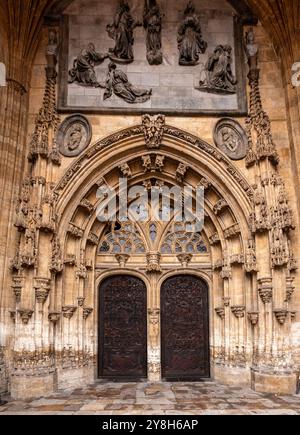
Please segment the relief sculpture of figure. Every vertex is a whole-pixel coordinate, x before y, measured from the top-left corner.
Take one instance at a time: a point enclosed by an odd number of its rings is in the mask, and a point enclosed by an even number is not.
[[[147,32],[147,59],[150,65],[159,65],[163,62],[161,33],[162,31],[162,18],[159,6],[155,0],[145,0],[144,19],[144,27]]]
[[[126,63],[131,63],[134,59],[133,50],[134,38],[133,33],[135,28],[141,26],[141,23],[135,22],[130,12],[130,7],[127,0],[121,0],[115,17],[114,23],[107,26],[107,30],[109,37],[115,41],[115,47],[109,50],[111,60],[115,62]]]
[[[106,89],[104,96],[104,100],[108,99],[114,94],[124,100],[128,103],[132,104],[137,103],[143,103],[147,101],[151,98],[152,93],[152,89],[146,90],[148,89],[137,88],[130,83],[126,74],[122,71],[116,68],[118,67],[112,61],[109,65],[109,71],[107,75],[105,87]]]
[[[200,85],[199,89],[202,91],[207,92],[223,94],[235,94],[237,91],[237,81],[233,74],[232,69],[232,47],[228,45],[218,45],[213,54],[210,56],[203,72],[204,76],[200,81]]]
[[[71,84],[75,82],[85,86],[97,87],[101,87],[101,86],[97,79],[94,67],[102,63],[109,55],[105,54],[97,53],[94,44],[90,43],[87,48],[82,50],[80,54],[74,61],[73,68],[69,72],[69,83]]]
[[[187,6],[184,14],[185,16],[184,21],[180,27],[178,33],[178,44],[180,55],[179,64],[183,66],[193,66],[199,64],[199,54],[205,53],[207,46],[207,42],[203,41],[200,20],[195,11],[194,3],[190,1]]]

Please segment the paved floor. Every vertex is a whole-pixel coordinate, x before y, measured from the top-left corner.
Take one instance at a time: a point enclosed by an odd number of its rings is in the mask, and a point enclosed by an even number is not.
[[[34,414],[85,415],[126,415],[130,414],[137,415],[220,415],[252,415],[263,414],[272,415],[276,414],[293,415],[300,415],[300,395],[287,397],[258,394],[249,389],[225,386],[212,382],[202,383],[168,383],[151,385],[134,383],[124,384],[101,383],[81,389],[77,389],[70,392],[60,392],[50,397],[32,401],[20,402],[11,402],[4,406],[0,407],[0,415]]]

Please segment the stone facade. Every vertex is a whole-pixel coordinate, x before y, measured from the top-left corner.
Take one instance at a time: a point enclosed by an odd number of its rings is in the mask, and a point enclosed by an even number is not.
[[[87,385],[97,378],[98,352],[98,304],[99,286],[106,277],[122,274],[137,276],[146,283],[148,294],[148,380],[155,382],[161,380],[160,349],[160,289],[166,278],[180,273],[198,276],[208,282],[210,297],[210,345],[212,377],[225,383],[251,385],[254,390],[276,393],[295,393],[300,368],[299,319],[300,298],[298,290],[300,282],[297,265],[300,254],[299,231],[299,194],[295,120],[295,105],[287,105],[287,95],[293,101],[297,90],[290,89],[282,72],[280,58],[263,26],[259,22],[254,31],[259,50],[257,69],[250,65],[247,88],[249,105],[248,116],[234,118],[244,127],[250,144],[246,158],[239,161],[231,161],[215,146],[213,136],[218,117],[147,116],[133,115],[86,114],[92,128],[92,144],[77,157],[66,157],[59,153],[56,136],[60,124],[70,114],[58,113],[56,102],[59,84],[53,49],[48,41],[48,27],[42,29],[42,37],[32,60],[31,74],[18,75],[21,65],[8,68],[7,87],[0,89],[6,109],[1,105],[1,139],[3,143],[2,173],[1,242],[1,271],[0,378],[2,390],[9,389],[13,397],[20,398],[47,395],[56,389]],[[107,229],[95,218],[99,200],[96,192],[102,185],[118,186],[120,173],[128,175],[130,187],[140,183],[172,186],[184,184],[194,188],[200,184],[205,187],[205,224],[202,236],[207,252],[190,257],[162,253],[163,231],[168,228],[158,228],[160,236],[151,240],[149,222],[137,228],[143,234],[150,234],[144,241],[144,254],[104,253],[99,250]],[[75,15],[80,13],[79,2],[75,1],[70,7]]]

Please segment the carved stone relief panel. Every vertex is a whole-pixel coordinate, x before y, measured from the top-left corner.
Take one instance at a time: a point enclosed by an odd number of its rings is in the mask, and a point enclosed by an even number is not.
[[[59,109],[64,111],[108,113],[114,112],[127,113],[197,114],[213,113],[246,115],[246,70],[241,23],[233,18],[237,13],[227,0],[177,0],[171,4],[169,0],[103,0],[99,2],[85,0],[83,5],[82,0],[74,0],[65,11],[61,31],[62,37],[60,62]]]
[[[91,126],[89,122],[84,116],[80,115],[74,115],[65,119],[59,128],[57,136],[57,141],[61,154],[67,157],[75,157],[81,154],[89,145],[91,141],[92,134],[92,130]]]
[[[240,124],[236,121],[231,119],[224,118],[219,121],[216,126],[214,132],[214,139],[216,146],[224,152],[230,159],[235,160],[241,160],[245,158],[247,153],[248,145],[248,141],[247,136],[244,130]]]

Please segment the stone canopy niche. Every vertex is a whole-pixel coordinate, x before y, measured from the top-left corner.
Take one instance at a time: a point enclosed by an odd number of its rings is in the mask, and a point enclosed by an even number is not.
[[[60,111],[106,113],[145,113],[158,112],[168,114],[187,114],[242,115],[247,112],[246,89],[246,68],[242,32],[243,19],[228,1],[222,0],[127,0],[74,0],[64,11],[61,27],[61,47],[59,85],[59,107]]]

